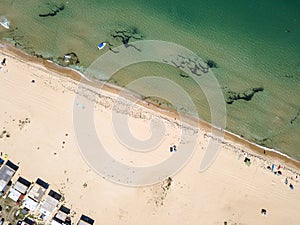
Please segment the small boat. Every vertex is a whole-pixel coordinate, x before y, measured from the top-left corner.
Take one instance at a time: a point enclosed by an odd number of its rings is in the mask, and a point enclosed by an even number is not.
[[[103,49],[106,45],[108,43],[105,42],[103,42],[99,44],[98,47],[99,50]]]
[[[9,28],[10,22],[4,17],[0,17],[0,26],[1,24],[4,28],[9,29],[10,27]]]

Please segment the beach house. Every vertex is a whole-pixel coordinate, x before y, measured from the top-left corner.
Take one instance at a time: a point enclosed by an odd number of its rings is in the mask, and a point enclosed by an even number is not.
[[[28,193],[27,197],[24,199],[23,203],[23,207],[28,210],[32,212],[36,212],[35,211],[42,198],[45,194],[49,186],[49,184],[39,178],[38,178]]]
[[[60,194],[52,190],[50,190],[50,191],[45,199],[41,204],[39,208],[40,218],[41,219],[45,221],[47,221],[51,218],[50,217],[55,210],[58,205],[60,200],[62,197]]]
[[[0,172],[0,191],[2,195],[5,193],[8,188],[8,185],[15,173],[18,169],[19,167],[13,163],[9,160],[1,167]]]
[[[78,225],[92,225],[94,224],[94,220],[89,217],[85,215],[81,215],[80,219],[77,224]]]
[[[25,217],[23,221],[19,221],[18,220],[17,225],[34,225],[35,223],[35,221],[27,217],[26,218]]]
[[[31,182],[30,182],[24,178],[23,177],[19,177],[15,184],[9,190],[9,192],[8,197],[14,201],[17,202],[23,198],[27,192],[31,184]]]
[[[62,205],[59,209],[58,211],[53,218],[51,222],[51,225],[71,225],[71,219],[69,215],[70,215],[70,209]]]

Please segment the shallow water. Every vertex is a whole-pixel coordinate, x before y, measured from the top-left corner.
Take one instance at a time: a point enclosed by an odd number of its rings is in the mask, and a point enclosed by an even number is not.
[[[290,1],[254,0],[250,1],[192,0],[187,1],[175,0],[162,2],[157,0],[149,1],[141,0],[107,1],[88,0],[83,2],[78,0],[63,1],[35,0],[1,0],[0,16],[5,16],[10,22],[11,30],[0,28],[0,37],[15,42],[18,47],[35,54],[56,58],[70,52],[76,52],[80,62],[77,68],[83,70],[109,49],[98,51],[96,46],[102,41],[110,42],[114,46],[122,44],[120,40],[113,39],[112,34],[117,30],[136,32],[137,39],[141,37],[146,40],[163,40],[177,43],[191,50],[204,59],[213,59],[219,67],[212,69],[222,88],[224,95],[228,98],[231,92],[242,93],[252,88],[263,88],[263,92],[257,92],[250,101],[239,100],[227,105],[227,129],[259,144],[274,148],[295,158],[300,160],[300,152],[297,148],[300,144],[300,116],[297,116],[300,111],[300,13],[300,1]],[[179,70],[168,66],[152,63],[143,63],[128,67],[115,74],[113,81],[117,84],[123,86],[142,76],[163,76],[173,80],[188,91],[198,108],[200,116],[209,121],[210,115],[209,108],[204,96],[192,79],[182,77]],[[39,14],[46,14],[59,8],[62,3],[65,7],[54,16],[40,17]],[[148,88],[156,88],[149,83]]]

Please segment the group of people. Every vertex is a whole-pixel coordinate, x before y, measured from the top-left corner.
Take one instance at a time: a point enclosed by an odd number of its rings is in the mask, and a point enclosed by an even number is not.
[[[176,145],[172,145],[174,146],[170,146],[170,152],[176,152],[177,148],[176,150]]]
[[[277,167],[277,171],[275,171],[275,166],[273,163],[271,167],[270,166],[266,167],[271,170],[273,172],[274,172],[275,175],[282,175],[282,172],[280,170],[281,166],[280,165]],[[287,177],[286,177],[284,181],[285,184],[288,185],[291,190],[295,189],[294,188],[294,186],[291,182],[290,185]]]

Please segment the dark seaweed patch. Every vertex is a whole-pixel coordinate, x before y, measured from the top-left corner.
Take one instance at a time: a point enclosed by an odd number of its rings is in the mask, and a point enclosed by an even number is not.
[[[265,91],[264,90],[264,88],[260,87],[256,88],[254,88],[246,90],[243,92],[239,93],[232,91],[231,90],[227,91],[227,96],[226,103],[229,104],[233,104],[235,101],[240,100],[250,101],[256,93]]]
[[[198,58],[194,58],[186,56],[180,55],[178,55],[176,59],[171,60],[170,63],[174,65],[177,68],[183,70],[187,70],[193,74],[199,76],[200,76],[204,73],[206,73],[210,70],[209,69],[207,65],[202,65],[205,63]],[[182,74],[180,74],[180,76],[184,77],[188,77],[186,75]]]
[[[143,39],[143,35],[140,32],[137,27],[119,27],[121,28],[117,28],[111,32],[111,37],[116,40],[121,42],[126,48],[131,46],[132,47],[133,47],[140,51],[140,49],[138,49],[132,44],[130,44],[130,41],[137,40],[141,40]]]
[[[299,118],[300,114],[300,110],[299,109],[297,113],[294,117],[290,122],[292,124]]]
[[[50,11],[47,13],[41,13],[40,12],[39,17],[50,17],[48,16],[52,17],[58,15],[56,14],[64,10],[65,9],[65,5],[63,4],[57,5],[49,3],[49,7]]]
[[[217,68],[217,63],[215,61],[211,60],[207,60],[206,62],[209,68]]]

